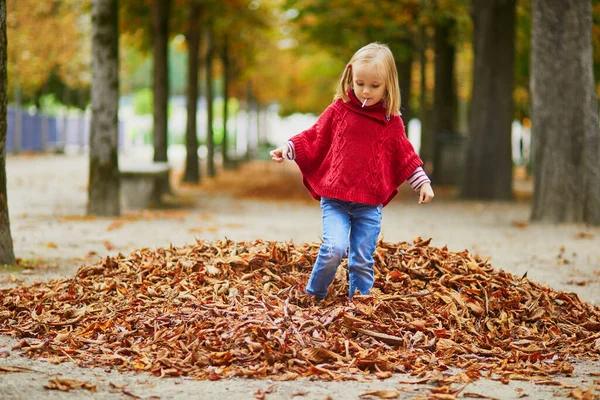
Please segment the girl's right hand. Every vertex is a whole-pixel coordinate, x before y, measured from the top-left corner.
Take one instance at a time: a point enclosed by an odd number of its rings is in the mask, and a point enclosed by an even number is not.
[[[283,162],[286,159],[290,149],[289,148],[288,144],[284,144],[284,145],[274,150],[270,151],[271,159],[279,163]]]

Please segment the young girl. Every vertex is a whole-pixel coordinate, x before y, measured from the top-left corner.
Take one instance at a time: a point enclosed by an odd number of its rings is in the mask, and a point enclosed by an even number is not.
[[[380,231],[382,209],[398,192],[397,187],[407,180],[415,191],[419,191],[419,204],[429,203],[434,196],[429,179],[422,168],[422,162],[407,139],[400,113],[400,94],[394,58],[388,46],[377,43],[372,43],[356,51],[342,74],[334,100],[311,128],[292,137],[286,144],[270,152],[272,159],[280,163],[286,158],[296,161],[303,176],[303,182],[313,198],[320,200],[322,211],[323,241],[305,291],[319,300],[324,299],[338,267],[348,248],[349,296],[353,296],[357,290],[362,294],[369,294],[374,283],[373,256]]]

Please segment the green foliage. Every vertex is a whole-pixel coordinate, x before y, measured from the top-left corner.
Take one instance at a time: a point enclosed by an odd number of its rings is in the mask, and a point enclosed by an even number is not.
[[[64,109],[64,105],[59,101],[54,93],[49,93],[51,94],[46,94],[41,96],[39,101],[41,109],[43,110],[44,114],[49,115],[53,115],[55,116],[61,114],[62,110]]]
[[[0,264],[0,273],[5,272],[20,272],[24,270],[25,268],[18,265],[12,265]]]
[[[134,94],[133,99],[133,105],[135,114],[140,115],[147,115],[153,113],[153,94],[152,89],[146,88],[138,91]]]
[[[121,93],[130,93],[145,88],[151,88],[153,78],[152,74],[153,68],[153,64],[152,55],[143,52],[127,41],[121,45],[122,50],[121,55],[122,62],[121,69]],[[169,78],[170,94],[185,94],[187,82],[187,64],[188,56],[186,50],[179,45],[180,39],[176,38],[169,44]]]

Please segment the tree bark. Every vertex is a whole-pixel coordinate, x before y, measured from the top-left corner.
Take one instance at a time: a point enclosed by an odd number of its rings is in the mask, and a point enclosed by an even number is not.
[[[468,147],[462,194],[463,198],[480,199],[512,199],[511,127],[513,114],[513,103],[512,94],[514,75],[516,0],[473,0],[472,13],[474,25],[474,73]]]
[[[7,92],[8,88],[7,77],[7,53],[8,47],[6,29],[6,0],[0,0],[0,264],[7,265],[15,265],[15,258],[9,220],[7,193],[6,156],[7,126]]]
[[[594,84],[592,35],[592,7],[590,1],[560,0],[536,1],[532,1],[532,45],[531,74],[532,114],[534,142],[535,179],[531,219],[535,221],[564,222],[583,222],[600,226],[600,131],[598,117],[598,105]]]
[[[153,120],[154,162],[168,162],[167,152],[168,148],[168,105],[169,93],[168,70],[168,46],[169,30],[170,0],[152,0],[153,55],[154,59],[153,84]],[[162,194],[170,191],[169,179],[167,174],[166,180],[157,184],[153,194],[153,202],[160,202]]]
[[[422,25],[420,29],[419,60],[420,58],[420,83],[419,106],[419,119],[421,123],[421,140],[420,155],[426,166],[431,164],[433,159],[435,141],[429,120],[430,112],[430,105],[427,94],[427,76],[426,72],[427,66],[427,50],[429,46],[429,41],[427,33],[426,26]],[[425,10],[428,5],[422,0],[422,9]]]
[[[442,154],[445,136],[449,134],[453,135],[457,134],[456,127],[457,104],[455,78],[454,74],[455,48],[453,40],[455,21],[453,18],[446,18],[437,25],[434,38],[435,60],[435,71],[434,104],[432,112],[432,131],[435,138],[434,150],[433,169],[432,180],[438,184],[446,184],[451,182],[445,182],[444,175],[442,170],[445,166],[442,165]],[[454,162],[459,162],[455,158]]]
[[[199,26],[200,6],[198,3],[190,3],[189,28],[187,35],[188,49],[188,73],[187,96],[187,117],[186,140],[186,167],[183,181],[196,183],[200,182],[200,174],[198,152],[197,125],[196,121],[197,115],[198,81],[199,56],[200,34]]]
[[[216,174],[214,162],[214,135],[212,126],[213,124],[213,95],[212,80],[214,44],[213,39],[212,27],[208,25],[207,32],[206,73],[206,90],[207,112],[207,132],[206,136],[207,154],[207,175],[213,178]]]
[[[401,116],[404,123],[407,136],[408,136],[409,124],[410,119],[413,118],[412,109],[410,105],[411,85],[412,57],[409,56],[405,59],[396,62],[398,71],[398,76],[401,95]]]
[[[92,80],[91,95],[92,111],[90,131],[88,204],[87,213],[104,216],[120,216],[120,179],[118,163],[118,114],[119,92],[119,43],[118,20],[118,0],[94,0],[92,4]]]
[[[223,164],[227,169],[230,163],[229,162],[228,147],[229,145],[227,124],[228,120],[228,102],[230,79],[230,67],[228,38],[226,34],[224,41],[222,57],[223,71],[223,129],[222,150]]]

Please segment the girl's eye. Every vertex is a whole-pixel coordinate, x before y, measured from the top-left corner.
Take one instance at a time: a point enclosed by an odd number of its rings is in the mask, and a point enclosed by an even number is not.
[[[378,85],[373,85],[373,88],[376,89],[380,86]]]

